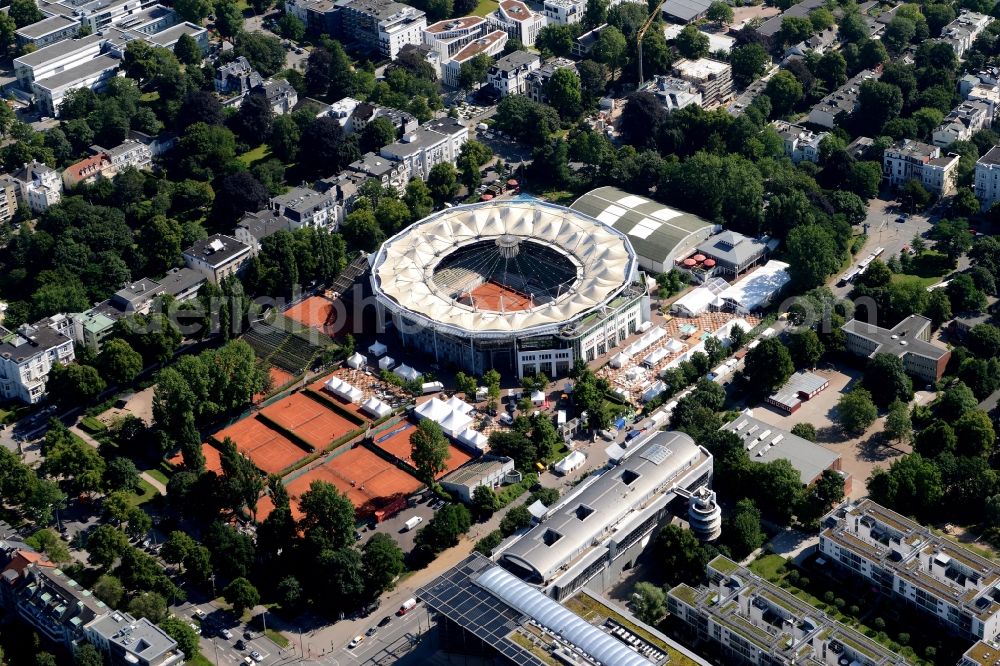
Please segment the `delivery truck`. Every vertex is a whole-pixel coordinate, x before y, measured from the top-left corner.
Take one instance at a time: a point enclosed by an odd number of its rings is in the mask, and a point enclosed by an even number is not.
[[[423,518],[419,516],[416,516],[409,519],[405,522],[405,527],[404,531],[411,531],[419,524],[423,521]]]
[[[398,616],[402,616],[406,614],[411,610],[417,605],[417,601],[415,598],[411,598],[402,603],[397,613]]]

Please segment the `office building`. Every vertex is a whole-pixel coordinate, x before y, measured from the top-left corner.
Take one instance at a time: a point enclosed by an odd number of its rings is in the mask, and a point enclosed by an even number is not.
[[[846,575],[862,579],[872,590],[934,618],[951,633],[968,639],[994,641],[1000,631],[1000,565],[960,546],[913,521],[870,500],[864,499],[838,508],[823,518],[819,549],[823,557],[840,567]]]
[[[893,187],[900,187],[911,179],[917,180],[931,193],[937,196],[945,196],[954,192],[957,167],[959,162],[959,156],[955,154],[942,156],[940,148],[909,139],[896,142],[883,152],[883,177]]]
[[[446,162],[456,164],[462,146],[469,138],[468,128],[457,119],[446,117],[427,122],[411,133],[405,134],[400,141],[381,148],[380,155],[401,164],[410,177],[417,178],[426,181],[432,168],[439,163]]]
[[[707,565],[708,584],[695,588],[683,582],[668,592],[668,607],[671,615],[682,623],[691,639],[697,643],[711,645],[721,653],[722,663],[773,666],[851,665],[856,666],[907,666],[907,660],[857,631],[844,625],[791,593],[762,579],[752,572],[723,556],[718,556]]]
[[[926,382],[934,382],[942,377],[952,352],[931,342],[931,321],[920,315],[910,315],[891,329],[887,329],[854,319],[847,322],[842,328],[846,336],[846,350],[861,357],[871,358],[880,353],[892,354],[902,359],[904,368],[908,373]]]
[[[229,236],[218,234],[198,241],[182,252],[186,266],[203,274],[208,281],[218,284],[228,277],[238,274],[245,266],[251,255],[251,247]]]
[[[15,33],[18,45],[22,48],[29,45],[33,46],[36,50],[66,39],[74,38],[80,31],[80,22],[61,15],[54,15],[18,29]]]
[[[491,32],[487,20],[479,16],[467,16],[439,21],[424,28],[423,35],[423,43],[437,53],[441,63],[447,62],[467,45]]]
[[[975,179],[974,184],[976,197],[980,201],[981,207],[984,212],[989,210],[1000,196],[1000,146],[994,146],[984,155],[977,160],[975,171]]]
[[[497,29],[505,31],[511,39],[518,39],[522,45],[529,47],[533,46],[540,30],[546,23],[545,17],[541,14],[530,9],[525,3],[518,0],[500,0],[498,8],[487,16],[490,23]]]
[[[542,13],[549,24],[572,25],[582,22],[586,9],[586,2],[583,0],[544,0]]]
[[[650,436],[618,464],[612,464],[587,478],[557,504],[532,528],[500,552],[496,559],[500,565],[557,600],[563,600],[585,585],[592,589],[603,590],[616,581],[622,572],[634,564],[648,538],[668,514],[667,505],[678,496],[678,490],[691,491],[711,484],[713,462],[711,454],[684,433],[659,430]]]
[[[488,73],[488,82],[501,98],[511,94],[527,94],[528,84],[527,78],[530,73],[539,69],[541,65],[540,57],[536,54],[526,51],[518,50],[498,59],[490,69]]]
[[[418,45],[423,43],[423,32],[427,25],[425,13],[413,7],[390,0],[351,0],[342,5],[340,12],[341,31],[345,38],[354,40],[363,48],[393,60],[397,57],[401,48],[406,44]]]
[[[833,129],[840,114],[851,115],[856,111],[859,105],[860,86],[867,80],[876,80],[882,75],[871,70],[864,70],[849,80],[841,87],[825,96],[822,100],[812,107],[806,119],[807,123],[820,126],[829,129]],[[818,6],[823,6],[821,1]],[[780,30],[780,21],[778,26]]]
[[[185,660],[184,653],[179,649],[176,641],[158,626],[144,617],[137,619],[124,612],[109,611],[85,626],[85,635],[93,645],[109,656],[111,666],[181,666]]]

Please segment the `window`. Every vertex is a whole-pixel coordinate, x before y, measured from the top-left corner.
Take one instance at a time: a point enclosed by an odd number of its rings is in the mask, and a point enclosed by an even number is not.
[[[547,546],[551,546],[557,542],[562,536],[561,534],[551,529],[546,529],[542,536],[542,541]]]
[[[583,521],[590,515],[595,512],[593,508],[583,504],[581,504],[576,508],[575,513],[577,519]]]
[[[625,470],[622,474],[621,479],[626,485],[630,485],[636,481],[641,475],[636,472],[632,470]]]

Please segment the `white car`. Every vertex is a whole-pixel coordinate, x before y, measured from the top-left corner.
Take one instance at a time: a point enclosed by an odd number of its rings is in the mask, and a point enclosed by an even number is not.
[[[221,630],[220,634],[223,638],[228,640],[232,638],[232,632],[228,629],[225,628]]]
[[[348,648],[352,649],[356,647],[365,641],[365,636],[359,634],[352,639],[349,643]]]
[[[207,613],[203,610],[199,608],[194,611],[194,615],[198,617],[200,619],[205,619],[207,615]]]
[[[258,651],[254,650],[255,651],[251,651],[250,656],[255,662],[259,663],[263,661],[263,657]]]

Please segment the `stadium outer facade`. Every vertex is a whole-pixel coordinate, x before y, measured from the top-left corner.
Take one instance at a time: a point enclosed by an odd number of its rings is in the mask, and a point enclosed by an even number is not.
[[[590,361],[620,344],[650,318],[650,304],[638,258],[627,235],[606,224],[577,211],[536,200],[520,199],[479,203],[447,209],[427,217],[387,240],[372,258],[371,282],[381,317],[390,317],[404,345],[478,375],[491,368],[521,377],[542,371],[551,377],[566,376],[576,360]],[[491,303],[476,299],[476,292],[488,288],[517,295]]]

